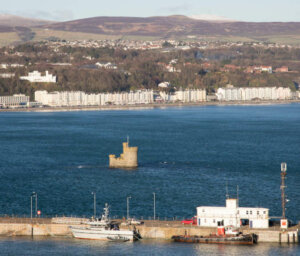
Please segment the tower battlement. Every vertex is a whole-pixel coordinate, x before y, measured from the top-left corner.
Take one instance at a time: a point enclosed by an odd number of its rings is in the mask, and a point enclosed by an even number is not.
[[[138,167],[138,159],[137,155],[138,151],[138,147],[129,147],[129,142],[123,142],[123,153],[118,157],[115,156],[117,155],[111,154],[109,156],[109,167],[112,168],[134,168]]]

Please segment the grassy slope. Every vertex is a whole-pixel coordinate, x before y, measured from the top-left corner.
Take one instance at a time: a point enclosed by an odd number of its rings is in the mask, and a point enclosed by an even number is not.
[[[17,33],[13,32],[8,32],[10,33],[0,33],[0,47],[8,45],[20,40],[19,35],[18,37]]]

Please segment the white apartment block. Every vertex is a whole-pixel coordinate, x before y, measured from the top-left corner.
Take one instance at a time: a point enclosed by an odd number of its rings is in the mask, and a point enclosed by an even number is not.
[[[124,105],[145,104],[149,104],[154,102],[154,90],[140,90],[127,92],[115,93],[109,93],[87,94],[85,92],[77,91],[49,92],[45,91],[35,91],[35,101],[40,102],[44,105],[53,106],[91,106],[114,105]],[[201,102],[206,101],[206,90],[194,89],[188,89],[184,91],[181,90],[171,94],[164,92],[160,92],[160,96],[164,102],[170,102]]]
[[[34,72],[29,72],[28,76],[22,76],[21,75],[20,80],[27,80],[31,82],[46,83],[56,83],[56,76],[49,74],[49,72],[47,71],[45,72],[45,76],[41,76],[43,75],[41,73],[37,71],[32,71]]]
[[[187,103],[192,102],[201,102],[206,101],[206,90],[196,89],[185,89],[187,90],[182,90],[176,91],[174,96],[173,101],[178,101]]]
[[[207,227],[228,226],[240,227],[244,221],[248,223],[250,228],[269,228],[269,209],[265,208],[240,207],[239,206],[239,199],[226,199],[226,207],[217,207],[203,206],[197,207],[197,226]]]
[[[153,98],[154,98],[152,90],[140,90],[136,91],[117,93],[110,93],[88,94],[84,93],[86,92],[76,91],[52,92],[48,93],[47,91],[35,91],[35,101],[40,102],[44,105],[53,106],[92,106],[115,105],[119,105],[142,104],[146,104],[153,103]]]
[[[247,87],[243,88],[239,88],[236,87],[232,88],[219,88],[217,91],[216,95],[218,100],[221,101],[249,101],[257,99],[262,100],[284,100],[289,99],[293,96],[292,95],[290,88],[276,87],[267,87],[249,88]]]
[[[0,106],[7,107],[23,105],[27,105],[29,102],[29,96],[27,96],[23,94],[15,94],[12,96],[0,96]]]

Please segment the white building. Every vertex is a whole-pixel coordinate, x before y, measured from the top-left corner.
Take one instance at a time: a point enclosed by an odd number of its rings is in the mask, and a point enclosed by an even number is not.
[[[166,88],[170,87],[170,83],[168,82],[162,82],[158,84],[158,87],[162,88]]]
[[[197,207],[197,225],[200,226],[206,227],[229,226],[240,227],[244,221],[248,223],[250,228],[269,228],[269,209],[265,208],[257,208],[243,207],[239,207],[238,203],[238,199],[226,199],[226,207],[215,207],[203,206]]]
[[[36,71],[32,71],[34,72],[29,72],[28,76],[21,76],[20,79],[23,80],[27,80],[31,82],[48,83],[56,83],[56,76],[49,74],[48,70],[47,72],[46,70],[45,76],[42,76],[40,72]]]
[[[184,90],[180,90],[175,92],[175,95],[174,100],[177,101],[189,103],[190,102],[201,102],[206,101],[206,90],[196,89],[188,89]]]
[[[24,106],[28,104],[29,102],[29,96],[27,96],[23,94],[15,94],[12,96],[0,96],[0,106],[6,107],[10,107],[24,105]]]
[[[216,95],[218,100],[221,101],[249,101],[258,99],[261,100],[284,100],[291,99],[292,95],[290,88],[276,87],[261,87],[257,88],[253,87],[249,87],[241,88],[234,87],[232,88],[219,88],[217,91]]]
[[[119,105],[142,104],[146,104],[153,103],[153,98],[154,98],[152,90],[138,90],[136,91],[125,92],[117,93],[109,93],[89,94],[79,91],[69,91],[57,92],[37,91],[35,93],[35,101],[40,102],[44,105],[53,106],[92,106],[115,105]]]
[[[16,75],[13,73],[1,73],[0,76],[2,78],[12,78]]]
[[[114,64],[113,64],[110,62],[105,63],[97,62],[98,63],[94,64],[100,68],[111,69],[117,69],[117,66]]]

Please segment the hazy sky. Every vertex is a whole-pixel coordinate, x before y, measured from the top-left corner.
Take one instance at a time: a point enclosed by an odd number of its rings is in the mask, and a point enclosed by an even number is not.
[[[0,13],[7,13],[31,17],[55,20],[67,20],[98,16],[132,16],[141,17],[171,15],[175,14],[190,15],[198,15],[205,14],[223,16],[234,20],[253,21],[300,21],[300,0],[185,0],[94,0],[10,0],[1,2],[0,9]]]

